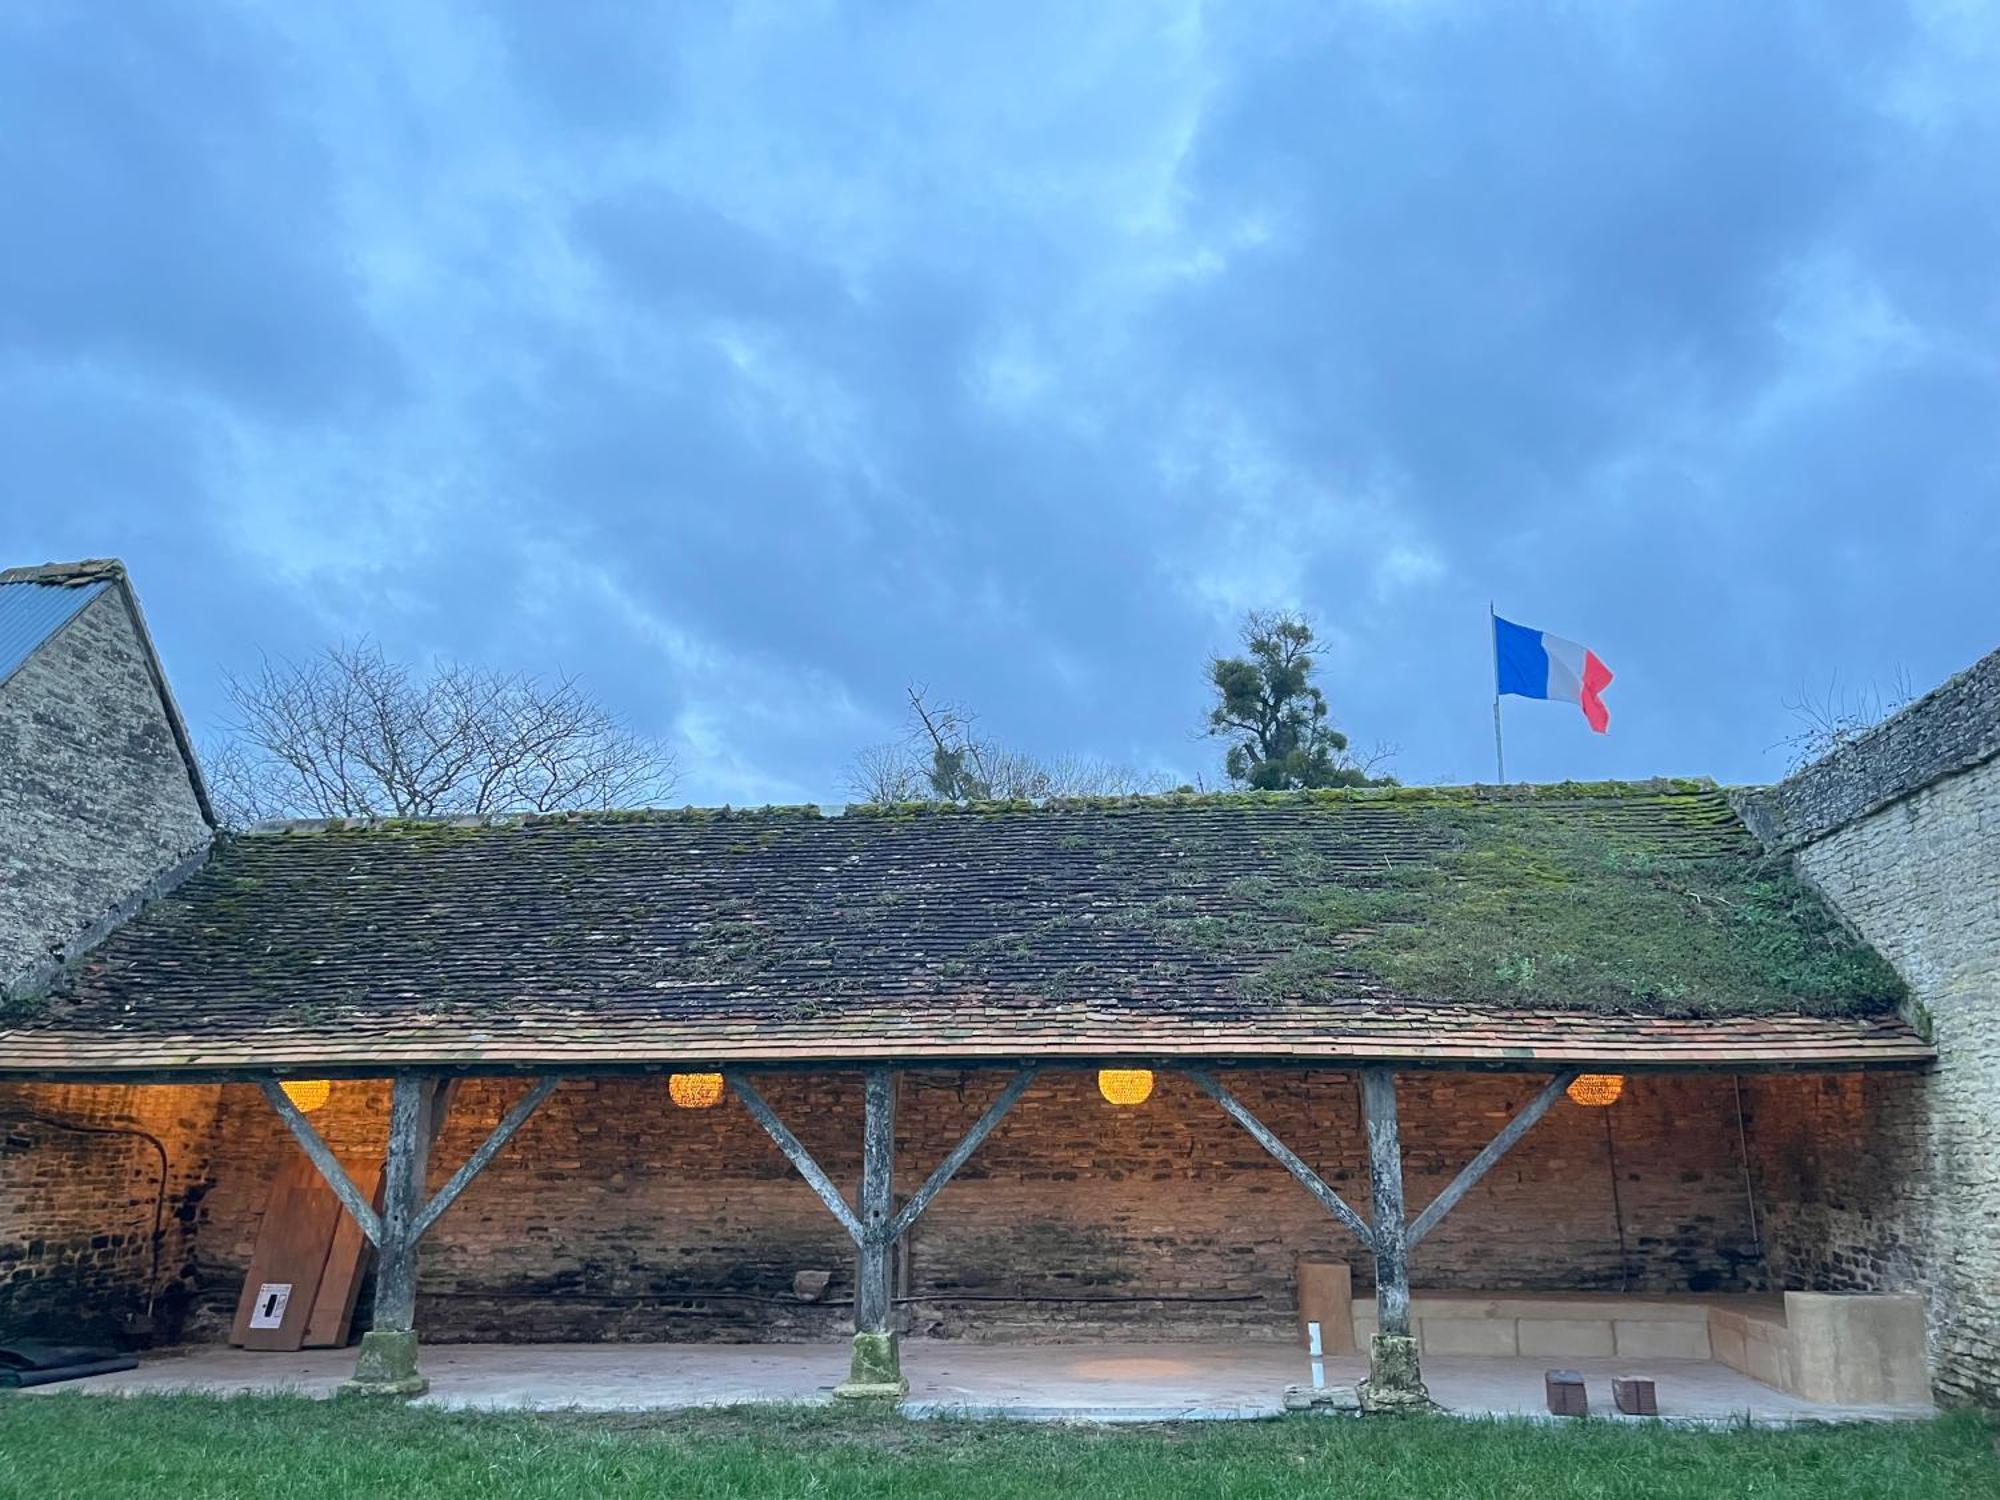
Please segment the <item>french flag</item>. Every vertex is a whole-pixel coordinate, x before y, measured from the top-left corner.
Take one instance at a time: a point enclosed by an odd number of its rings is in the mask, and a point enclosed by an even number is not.
[[[1497,693],[1540,699],[1577,702],[1594,732],[1606,733],[1610,717],[1600,695],[1613,679],[1613,673],[1596,654],[1580,644],[1494,616]]]

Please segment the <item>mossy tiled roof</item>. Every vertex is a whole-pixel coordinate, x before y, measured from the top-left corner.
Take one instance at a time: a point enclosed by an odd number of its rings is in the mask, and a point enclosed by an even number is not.
[[[1912,1061],[1928,1054],[1894,1014],[1902,986],[1875,953],[1853,941],[1783,863],[1766,860],[1719,790],[1703,782],[1486,790],[1402,789],[973,807],[571,815],[503,821],[298,826],[226,839],[203,871],[118,932],[53,994],[0,1029],[0,1070],[318,1065],[351,1071],[390,1061],[510,1066],[826,1058],[1164,1055],[1692,1062]]]

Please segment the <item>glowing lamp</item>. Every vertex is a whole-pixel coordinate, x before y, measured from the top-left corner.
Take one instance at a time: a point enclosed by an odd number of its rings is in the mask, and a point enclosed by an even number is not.
[[[1620,1075],[1581,1074],[1566,1089],[1567,1097],[1578,1105],[1594,1107],[1610,1106],[1622,1096],[1625,1079]]]
[[[283,1092],[294,1106],[302,1113],[311,1113],[321,1108],[328,1102],[330,1095],[330,1082],[326,1080],[295,1080],[283,1082],[281,1086]]]
[[[1154,1075],[1150,1069],[1106,1069],[1099,1071],[1097,1077],[1099,1092],[1106,1101],[1115,1106],[1135,1106],[1144,1102],[1154,1090]]]
[[[714,1073],[690,1074],[675,1073],[669,1076],[668,1087],[670,1099],[675,1106],[685,1109],[705,1109],[713,1107],[721,1101],[724,1088],[723,1075]]]

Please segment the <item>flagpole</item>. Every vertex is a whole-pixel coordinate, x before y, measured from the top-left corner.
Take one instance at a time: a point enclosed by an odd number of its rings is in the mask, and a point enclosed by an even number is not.
[[[1499,669],[1497,649],[1497,614],[1493,602],[1489,599],[1489,649],[1493,651],[1495,689],[1493,703],[1497,782],[1505,786],[1504,751],[1499,683]]]

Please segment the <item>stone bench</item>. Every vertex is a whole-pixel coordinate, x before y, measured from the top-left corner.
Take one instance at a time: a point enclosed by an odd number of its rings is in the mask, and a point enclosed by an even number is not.
[[[1808,1399],[1840,1405],[1923,1405],[1930,1399],[1922,1302],[1915,1294],[1703,1294],[1651,1296],[1600,1293],[1550,1294],[1416,1291],[1411,1296],[1412,1329],[1423,1355],[1472,1355],[1560,1360],[1595,1357],[1714,1360],[1780,1390]],[[1377,1326],[1373,1301],[1359,1300],[1351,1305],[1355,1347],[1365,1349]]]
[[[1775,1388],[1812,1400],[1843,1405],[1920,1405],[1930,1402],[1924,1316],[1920,1298],[1913,1294],[1839,1294],[1786,1292],[1777,1308],[1716,1307],[1711,1311],[1710,1334],[1716,1360]]]
[[[1664,1358],[1707,1360],[1714,1357],[1709,1331],[1709,1298],[1606,1294],[1548,1294],[1415,1291],[1411,1298],[1412,1329],[1422,1354],[1544,1358],[1552,1360],[1595,1357]],[[1372,1300],[1354,1303],[1353,1322],[1357,1347],[1365,1349],[1377,1326]]]

